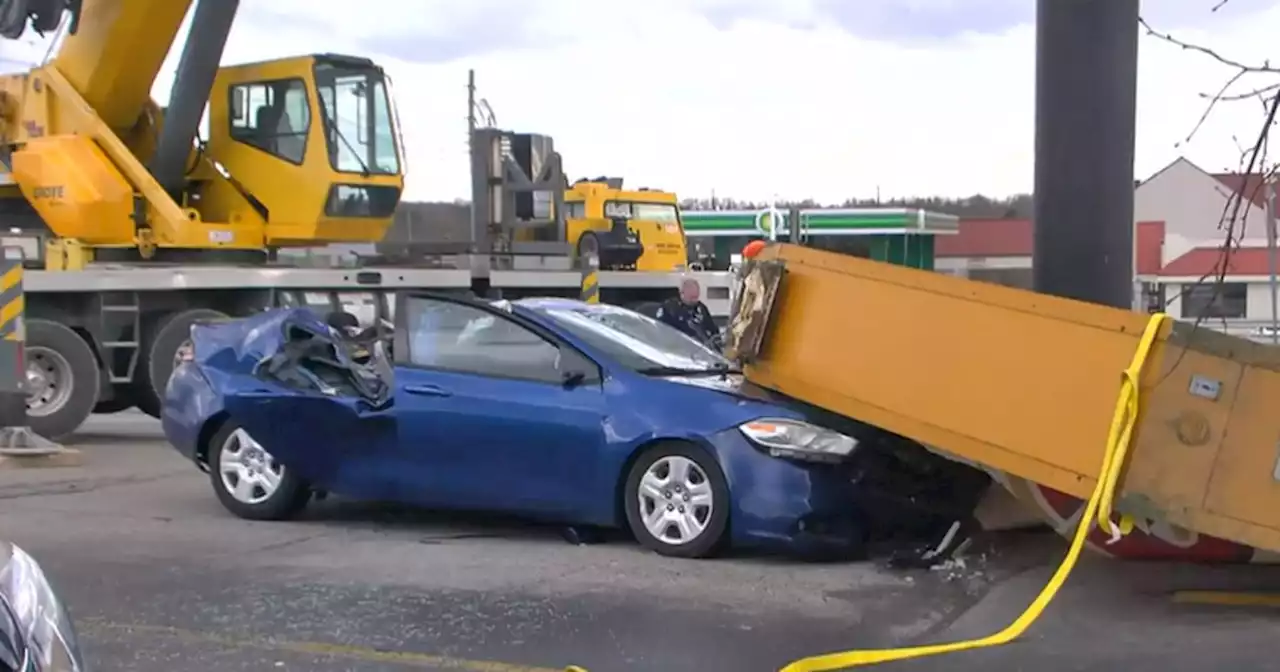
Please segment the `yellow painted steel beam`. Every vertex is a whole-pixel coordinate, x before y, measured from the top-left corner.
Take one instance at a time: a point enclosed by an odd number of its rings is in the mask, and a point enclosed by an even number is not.
[[[889,430],[939,451],[1086,499],[1094,489],[1107,440],[1118,381],[1149,320],[1147,315],[789,245],[772,245],[749,264],[731,327],[731,345],[758,339],[758,347],[743,351],[751,381],[822,408]],[[1264,549],[1280,551],[1280,475],[1277,471],[1280,424],[1280,349],[1181,323],[1163,325],[1141,383],[1145,403],[1117,499],[1117,510]],[[785,269],[773,303],[766,301],[764,271],[768,267]]]

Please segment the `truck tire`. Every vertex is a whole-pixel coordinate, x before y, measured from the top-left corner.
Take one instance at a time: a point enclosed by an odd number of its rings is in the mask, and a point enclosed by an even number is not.
[[[36,433],[55,442],[72,433],[91,415],[97,402],[100,378],[99,362],[89,344],[76,332],[64,325],[47,320],[33,319],[27,321],[25,351],[28,385],[28,425]]]
[[[581,270],[586,270],[589,266],[589,257],[595,255],[599,268],[603,268],[603,260],[601,260],[601,250],[602,246],[600,236],[596,233],[592,231],[588,231],[581,234],[575,246],[574,255],[575,266]]]
[[[101,399],[94,405],[93,414],[113,414],[133,408],[135,404],[129,389],[122,386],[117,386],[112,397],[108,399]]]
[[[134,374],[133,393],[137,407],[148,415],[156,418],[160,417],[161,406],[167,383],[175,368],[175,360],[181,347],[189,341],[191,327],[200,320],[225,319],[227,315],[216,310],[200,308],[163,315],[144,330],[140,354]]]

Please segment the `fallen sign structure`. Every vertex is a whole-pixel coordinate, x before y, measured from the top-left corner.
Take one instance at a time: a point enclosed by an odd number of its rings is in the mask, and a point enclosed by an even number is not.
[[[27,421],[27,400],[30,384],[24,354],[25,332],[23,321],[25,305],[22,279],[21,250],[17,250],[18,259],[6,259],[0,263],[0,372],[9,372],[0,376],[0,468],[80,466],[82,454],[36,435],[29,427]],[[34,384],[41,384],[37,375]]]
[[[1096,522],[1100,531],[1117,541],[1133,530],[1135,520],[1176,527],[1266,551],[1280,551],[1280,420],[1271,409],[1280,397],[1280,349],[1175,322],[1163,314],[1147,315],[788,245],[771,245],[746,264],[731,316],[728,348],[756,384],[914,442],[939,455],[988,471],[1001,486],[1022,480],[1087,500],[1078,524],[1058,527],[1072,538],[1066,557],[1042,592],[1011,625],[985,638],[901,649],[835,652],[794,661],[783,672],[818,672],[1004,644],[1016,639],[1038,618],[1067,579]]]
[[[799,400],[919,442],[935,452],[960,459],[1000,475],[1026,479],[1078,498],[1089,497],[1099,476],[1119,380],[1147,327],[1151,316],[789,245],[772,245],[744,268],[743,287],[730,325],[730,343],[753,382]],[[1137,418],[1132,450],[1116,492],[1116,510],[1129,516],[1170,524],[1264,550],[1280,551],[1280,417],[1273,410],[1280,401],[1280,349],[1168,320],[1159,329],[1139,385],[1146,401]]]

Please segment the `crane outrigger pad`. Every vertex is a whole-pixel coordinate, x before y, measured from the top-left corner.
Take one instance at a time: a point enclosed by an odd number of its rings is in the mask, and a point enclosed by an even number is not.
[[[940,454],[981,466],[990,472],[1024,478],[1077,497],[1089,497],[1098,478],[1120,382],[1151,316],[787,244],[774,244],[745,265],[730,327],[729,347],[741,357],[750,381],[807,403],[911,439]],[[1159,521],[1266,550],[1280,551],[1280,358],[1280,349],[1189,324],[1165,321],[1139,382],[1144,402],[1115,508],[1136,518]],[[754,285],[770,301],[752,300]]]

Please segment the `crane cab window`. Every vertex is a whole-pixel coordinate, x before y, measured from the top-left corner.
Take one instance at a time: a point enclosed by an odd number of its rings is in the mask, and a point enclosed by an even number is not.
[[[339,172],[367,175],[394,175],[400,173],[399,143],[385,77],[380,71],[360,68],[342,68],[323,65],[316,67],[316,82],[323,111],[327,145],[331,166]]]
[[[564,217],[567,219],[582,219],[586,218],[586,210],[584,202],[570,202],[566,201],[564,204]]]
[[[604,207],[605,216],[611,218],[635,219],[637,220],[654,221],[666,224],[679,224],[679,218],[678,207],[674,204],[611,200],[605,202]]]
[[[305,155],[306,140],[310,125],[310,111],[305,83],[300,78],[239,84],[231,87],[230,135],[235,140],[260,149],[292,163],[301,164]]]

